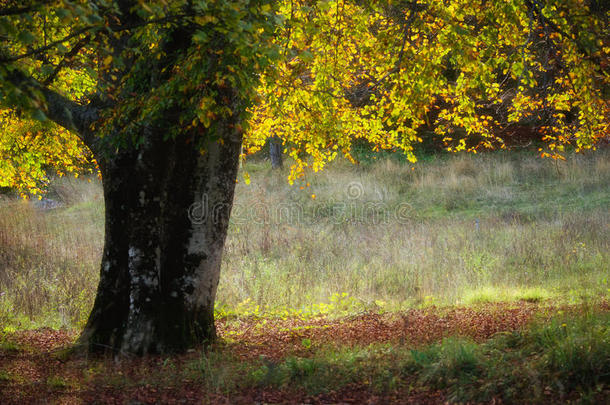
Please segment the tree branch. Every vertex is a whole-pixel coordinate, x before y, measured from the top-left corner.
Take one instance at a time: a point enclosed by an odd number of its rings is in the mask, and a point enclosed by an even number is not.
[[[9,16],[25,14],[35,10],[42,6],[50,4],[52,2],[49,0],[44,1],[40,1],[34,4],[29,5],[25,6],[21,6],[5,7],[0,9],[0,16]]]
[[[45,86],[33,78],[16,69],[5,77],[12,85],[18,88],[26,94],[33,100],[37,99],[36,93],[40,93],[44,98],[44,103],[40,108],[49,119],[59,125],[77,134],[77,135],[95,154],[96,150],[96,141],[90,126],[99,118],[98,109],[90,103],[87,105],[82,105],[73,101],[53,90]]]
[[[58,45],[82,34],[96,27],[92,26],[88,26],[78,30],[68,35],[61,39],[51,42],[44,46],[31,50],[20,55],[5,57],[7,56],[0,57],[0,63],[14,62],[21,59],[31,56],[35,55],[48,50]]]
[[[29,51],[19,55],[11,56],[0,56],[0,63],[14,62],[18,60],[38,54],[53,48],[58,45],[68,41],[73,38],[95,29],[102,29],[102,27],[96,26],[86,26],[60,39],[56,40],[38,48]],[[117,32],[126,31],[152,24],[156,24],[168,22],[175,20],[179,20],[183,18],[191,17],[195,15],[178,14],[132,24],[121,25],[111,24],[108,28],[113,32]]]
[[[401,44],[397,60],[392,68],[384,74],[381,78],[377,79],[371,77],[362,82],[358,85],[345,90],[347,97],[354,106],[361,106],[366,104],[371,96],[381,84],[392,75],[400,71],[400,69],[408,40],[410,29],[416,18],[420,12],[427,9],[427,5],[418,3],[416,0],[412,2],[407,3],[410,14],[408,18],[403,22]]]
[[[91,103],[84,105],[79,104],[50,89],[41,86],[40,89],[46,100],[46,108],[43,110],[48,117],[50,119],[59,125],[69,130],[76,132],[87,146],[92,147],[91,125],[99,118],[99,112]]]
[[[53,72],[48,76],[42,84],[44,86],[48,86],[53,81],[60,71],[71,59],[75,57],[78,52],[90,41],[90,36],[88,35],[81,39],[73,48],[70,52],[69,51],[55,68]]]
[[[554,31],[562,36],[567,40],[573,42],[581,53],[586,56],[589,56],[590,54],[580,41],[577,40],[575,36],[571,35],[562,29],[549,18],[545,16],[540,5],[537,0],[525,0],[526,6],[531,9],[538,18],[541,23],[549,27]]]

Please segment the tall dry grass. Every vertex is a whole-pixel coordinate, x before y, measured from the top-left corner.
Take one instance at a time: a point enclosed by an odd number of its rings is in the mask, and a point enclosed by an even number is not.
[[[293,187],[286,186],[282,173],[271,173],[265,163],[248,167],[253,182],[248,186],[239,183],[236,201],[239,215],[234,216],[226,249],[219,300],[232,305],[248,300],[265,307],[282,306],[300,308],[325,300],[334,293],[345,292],[367,306],[380,301],[393,308],[430,303],[448,303],[511,299],[535,300],[556,297],[569,300],[608,293],[610,174],[607,150],[596,154],[570,156],[566,162],[556,162],[518,154],[476,156],[464,155],[429,161],[412,166],[389,159],[355,167],[341,162]],[[293,215],[277,215],[279,211]]]
[[[81,326],[91,308],[98,279],[98,270],[103,240],[103,204],[100,186],[95,179],[81,180],[63,178],[55,180],[50,191],[53,200],[61,204],[61,208],[46,210],[38,208],[38,204],[17,199],[5,199],[0,202],[0,331],[3,326],[12,328],[45,326],[58,327]]]
[[[267,162],[249,162],[245,168],[251,176],[251,185],[239,183],[224,256],[218,302],[227,310],[290,308],[306,309],[338,293],[348,293],[351,309],[366,308],[396,309],[416,305],[520,299],[531,300],[547,299],[574,300],[592,296],[608,295],[610,176],[609,151],[586,155],[574,155],[560,163],[520,154],[461,155],[425,161],[413,166],[390,159],[354,166],[341,161],[293,186],[287,185],[285,173],[271,171]],[[83,323],[94,297],[103,235],[103,204],[98,181],[64,180],[55,182],[52,197],[64,203],[61,208],[43,211],[26,202],[7,199],[0,203],[0,327],[57,326],[77,326]]]

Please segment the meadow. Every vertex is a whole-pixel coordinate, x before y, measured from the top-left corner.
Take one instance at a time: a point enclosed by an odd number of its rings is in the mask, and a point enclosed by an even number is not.
[[[218,314],[237,314],[357,312],[365,310],[396,310],[429,305],[447,305],[497,301],[545,301],[577,302],[588,298],[609,296],[610,152],[606,150],[588,155],[569,155],[567,161],[557,162],[527,154],[463,155],[431,158],[411,166],[391,156],[367,158],[357,166],[342,161],[291,186],[286,181],[286,171],[272,171],[265,160],[248,162],[243,169],[252,179],[248,186],[240,176],[223,262],[217,303]],[[44,210],[33,203],[5,197],[0,204],[0,324],[7,330],[41,326],[76,328],[82,326],[90,309],[97,284],[98,266],[103,240],[103,199],[98,179],[64,178],[52,182],[49,197],[62,204],[59,208]]]
[[[210,402],[251,403],[253,389],[262,402],[319,401],[378,396],[388,403],[406,396],[420,402],[515,400],[526,397],[536,403],[552,400],[594,402],[607,396],[610,369],[610,323],[608,318],[610,213],[610,150],[567,156],[567,161],[555,161],[520,152],[473,155],[436,155],[412,165],[391,154],[362,155],[358,166],[340,161],[291,185],[286,182],[287,170],[272,171],[265,159],[251,159],[242,168],[224,255],[216,308],[221,346],[181,357],[146,360],[128,360],[120,365],[103,360],[63,359],[62,351],[50,355],[58,365],[40,379],[59,402],[105,393],[112,398],[164,401],[159,391],[174,399],[193,387]],[[0,372],[0,390],[18,403],[32,383],[10,371],[22,366],[22,354],[41,351],[40,338],[33,344],[23,337],[59,334],[57,347],[69,346],[86,320],[94,298],[103,239],[103,199],[98,178],[53,179],[48,196],[60,206],[48,209],[39,202],[4,196],[0,202],[0,353],[10,360]],[[40,328],[45,332],[23,332]]]

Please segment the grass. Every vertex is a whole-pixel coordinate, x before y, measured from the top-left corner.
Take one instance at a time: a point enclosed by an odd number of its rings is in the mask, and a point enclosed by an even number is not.
[[[67,381],[61,377],[59,376],[50,376],[47,380],[47,384],[50,388],[57,389],[63,389],[69,387],[69,385]]]
[[[486,287],[470,290],[466,290],[463,294],[460,304],[470,305],[483,303],[521,301],[530,302],[542,302],[554,298],[553,293],[542,287],[537,287],[515,288],[508,286],[500,287]]]
[[[566,162],[556,162],[518,153],[432,157],[414,166],[391,158],[370,160],[355,166],[341,161],[291,187],[286,181],[286,172],[271,172],[268,162],[252,160],[244,168],[250,175],[251,185],[239,183],[226,246],[218,295],[218,315],[239,314],[345,314],[366,310],[387,311],[419,306],[462,304],[497,301],[579,302],[608,296],[610,176],[610,151],[603,150],[591,155],[569,155]],[[75,328],[83,325],[94,298],[103,236],[103,204],[100,185],[96,179],[61,179],[54,181],[51,196],[64,204],[61,208],[43,211],[26,202],[5,198],[0,205],[0,328],[6,331],[43,326]]]
[[[11,341],[8,341],[0,340],[0,352],[17,352],[22,349],[22,347],[16,343]],[[1,334],[0,337],[2,337]]]
[[[510,403],[545,403],[561,400],[579,400],[585,403],[607,393],[610,382],[610,314],[585,310],[584,314],[558,315],[549,322],[539,322],[524,330],[501,334],[480,344],[464,338],[449,337],[436,344],[413,348],[400,345],[375,344],[364,347],[342,346],[328,346],[312,347],[307,357],[289,356],[277,362],[263,357],[258,360],[246,362],[226,355],[222,349],[205,354],[190,367],[199,374],[189,377],[202,382],[210,392],[228,393],[253,387],[297,390],[303,390],[311,395],[336,391],[356,385],[379,394],[398,391],[441,389],[446,391],[449,402],[488,402],[494,398]]]
[[[580,392],[583,399],[610,384],[610,317],[608,313],[556,318],[549,323],[535,325],[529,330],[502,335],[479,345],[467,340],[449,338],[438,344],[412,351],[410,368],[418,374],[420,383],[448,389],[451,401],[487,401],[498,396],[507,401],[525,400],[543,402],[545,395],[555,395],[562,397],[571,392]]]
[[[522,155],[464,156],[433,160],[414,167],[390,159],[359,166],[340,163],[292,188],[284,184],[283,174],[270,173],[265,163],[255,163],[248,167],[252,180],[249,186],[238,184],[237,205],[230,230],[219,293],[219,302],[235,307],[246,300],[263,308],[284,307],[307,309],[314,303],[327,302],[336,292],[344,292],[366,307],[381,300],[388,309],[430,304],[449,304],[466,302],[473,291],[513,290],[501,295],[508,299],[544,299],[548,297],[573,300],[607,293],[609,194],[610,167],[607,152],[589,156],[571,156],[567,162],[556,163]]]
[[[50,370],[48,358],[19,349],[11,355],[4,354],[6,362],[0,370],[0,392],[13,394],[9,398],[15,401],[23,390],[41,383],[48,388],[42,395],[68,395],[85,400],[96,398],[133,400],[141,398],[155,399],[182,398],[183,391],[208,403],[252,403],[264,393],[271,403],[307,403],[306,398],[330,402],[337,398],[378,398],[383,404],[393,399],[432,399],[428,403],[603,403],[610,393],[610,316],[606,302],[604,309],[600,310],[593,306],[574,306],[565,311],[555,311],[551,319],[543,315],[533,324],[474,341],[466,337],[450,336],[430,344],[418,344],[407,340],[391,343],[362,344],[305,338],[298,341],[301,347],[276,357],[273,350],[265,351],[271,357],[252,355],[249,351],[256,348],[255,339],[246,344],[226,339],[204,350],[170,357],[153,356],[145,358],[90,357],[69,356],[53,362]],[[49,370],[38,379],[28,370]],[[38,397],[28,396],[29,402]]]
[[[29,202],[11,199],[0,201],[0,244],[2,251],[0,258],[0,325],[8,331],[46,326],[57,328],[64,327],[77,327],[81,325],[90,311],[98,278],[98,269],[103,239],[103,209],[100,187],[98,183],[72,179],[60,179],[53,185],[53,197],[59,199],[65,204],[64,208],[42,211]]]
[[[6,382],[11,380],[12,379],[11,375],[7,372],[2,370],[0,370],[0,382]]]
[[[272,384],[298,385],[313,393],[332,390],[350,383],[361,383],[381,392],[398,388],[402,382],[415,376],[420,386],[447,389],[451,402],[476,401],[486,401],[498,396],[506,401],[533,400],[543,401],[545,396],[553,394],[560,397],[576,390],[585,396],[596,392],[604,383],[607,387],[610,382],[610,315],[604,314],[557,318],[550,323],[538,324],[528,330],[494,338],[482,344],[463,339],[450,337],[437,344],[410,350],[388,346],[361,348],[324,352],[308,359],[289,358],[276,366],[273,379],[268,377],[269,367],[265,365],[250,375],[259,377],[259,383]]]

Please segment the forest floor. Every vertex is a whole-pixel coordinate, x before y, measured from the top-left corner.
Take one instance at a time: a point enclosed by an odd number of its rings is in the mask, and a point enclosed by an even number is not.
[[[180,355],[139,358],[128,356],[86,356],[72,352],[78,331],[44,329],[6,333],[0,336],[0,403],[8,404],[60,403],[64,404],[101,403],[105,404],[178,403],[248,404],[255,403],[399,403],[438,404],[456,401],[495,403],[509,403],[518,393],[507,391],[505,378],[492,373],[504,381],[490,388],[491,374],[483,374],[483,364],[499,370],[503,367],[498,354],[487,349],[501,347],[502,356],[518,351],[519,339],[529,335],[536,325],[548,325],[533,341],[552,335],[551,330],[563,331],[570,328],[563,319],[590,314],[592,306],[574,305],[555,306],[548,303],[518,302],[514,303],[488,303],[473,307],[431,307],[391,313],[364,313],[336,319],[321,317],[299,318],[237,317],[221,319],[217,322],[219,342],[205,350],[199,349]],[[550,380],[535,366],[545,354],[530,347],[529,352],[507,360],[514,389],[519,389],[519,374],[524,373],[522,383],[541,386],[534,390],[539,402],[567,402],[577,400],[601,403],[610,397],[608,378],[603,378],[584,393],[570,387],[571,377],[561,379],[561,370],[554,369]],[[451,337],[459,337],[457,357],[443,363],[443,353],[451,344]],[[610,302],[604,300],[594,305],[594,313],[608,318]],[[436,368],[425,367],[426,358],[434,357],[432,347],[438,347]],[[601,351],[603,366],[607,372],[608,351]],[[561,341],[570,339],[570,332],[563,332]],[[607,323],[602,333],[608,346]],[[452,366],[459,372],[454,375],[446,374]],[[580,372],[572,363],[570,373]],[[481,360],[485,354],[493,353],[488,360]],[[497,363],[484,363],[492,358]]]

